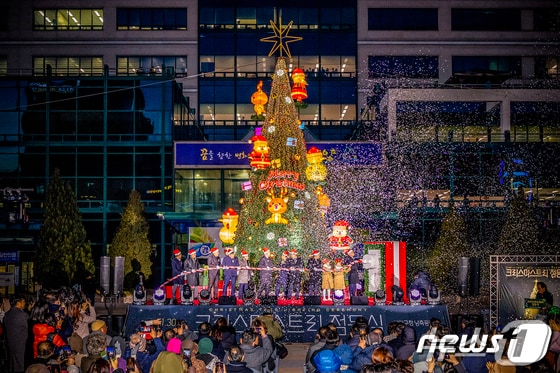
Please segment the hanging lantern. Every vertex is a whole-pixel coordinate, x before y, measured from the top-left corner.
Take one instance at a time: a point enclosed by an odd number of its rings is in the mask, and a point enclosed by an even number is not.
[[[306,175],[308,180],[317,181],[321,181],[325,180],[327,173],[327,167],[323,164],[324,158],[322,152],[313,145],[307,152],[306,156],[308,163],[306,170]]]
[[[307,89],[306,90],[307,83],[305,77],[304,71],[300,68],[295,68],[292,72],[293,85],[292,87],[291,96],[295,103],[297,107],[305,108],[307,105],[302,101],[308,98]]]
[[[257,91],[254,92],[251,97],[251,102],[254,106],[254,110],[256,114],[252,116],[252,119],[259,120],[264,120],[264,116],[265,110],[264,105],[266,105],[268,101],[268,96],[262,91],[263,83],[261,80],[257,85]]]
[[[234,243],[235,234],[239,220],[239,216],[237,212],[231,208],[229,208],[223,213],[222,218],[218,220],[223,223],[223,227],[219,230],[219,236],[223,243],[230,244]]]
[[[269,167],[271,163],[268,156],[269,150],[268,144],[266,138],[262,136],[253,136],[250,141],[255,146],[248,156],[251,166],[256,169],[265,169]]]

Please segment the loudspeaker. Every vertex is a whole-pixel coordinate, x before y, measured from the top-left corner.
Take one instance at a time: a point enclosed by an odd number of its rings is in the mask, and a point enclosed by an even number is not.
[[[100,288],[102,295],[109,295],[110,293],[110,257],[106,256],[102,256],[100,259]]]
[[[479,296],[480,280],[480,262],[481,262],[480,258],[474,257],[470,257],[470,283],[469,292],[470,296]]]
[[[265,296],[260,298],[260,304],[263,305],[277,305],[277,297],[275,296]]]
[[[368,297],[366,296],[352,296],[350,300],[350,304],[353,305],[368,305]]]
[[[305,296],[304,299],[304,305],[320,305],[321,303],[321,297],[319,296]]]
[[[221,305],[236,305],[236,296],[220,296],[218,300],[218,304]]]
[[[467,296],[468,280],[469,258],[465,257],[459,258],[458,275],[458,292],[459,296],[463,297]]]
[[[114,260],[114,280],[113,285],[114,287],[113,292],[115,296],[123,296],[124,268],[124,264],[125,258],[121,256],[117,256]]]

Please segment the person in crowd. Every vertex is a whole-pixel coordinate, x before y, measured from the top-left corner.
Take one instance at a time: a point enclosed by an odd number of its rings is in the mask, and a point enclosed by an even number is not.
[[[302,278],[303,262],[296,249],[292,248],[290,251],[290,257],[287,264],[290,270],[288,277],[288,296],[297,300],[299,299],[301,283]]]
[[[123,369],[117,366],[118,361],[115,359],[109,359],[107,360],[103,358],[99,358],[91,363],[89,368],[85,373],[124,373]]]
[[[322,350],[314,356],[313,360],[315,366],[318,373],[339,373],[342,362],[340,358],[334,351],[330,350]]]
[[[112,342],[112,337],[106,333],[108,333],[108,328],[105,322],[101,319],[97,319],[90,324],[91,333],[83,337],[83,352],[87,354],[87,342],[90,337],[97,334],[101,335],[105,338],[107,346],[110,346]]]
[[[76,270],[73,276],[72,281],[72,285],[77,285],[79,290],[85,294],[86,298],[84,301],[87,300],[92,305],[96,304],[95,303],[96,284],[94,274],[87,270],[84,262],[80,261],[76,261]]]
[[[209,337],[212,330],[212,326],[209,322],[205,321],[201,323],[200,323],[198,327],[197,333],[197,337],[194,342],[196,342],[205,337]]]
[[[244,332],[240,341],[240,346],[244,352],[246,366],[252,369],[256,372],[263,372],[262,367],[268,360],[272,354],[273,350],[272,342],[267,334],[266,328],[262,327],[254,328],[254,331],[249,330]]]
[[[56,347],[60,347],[65,346],[66,342],[56,330],[56,320],[54,315],[50,313],[46,313],[43,318],[42,322],[38,323],[33,326],[33,332],[34,336],[33,343],[33,347],[34,357],[37,357],[37,347],[40,342],[50,340]]]
[[[222,260],[222,264],[225,268],[223,272],[224,276],[222,295],[227,296],[228,294],[228,286],[230,289],[229,295],[235,296],[237,274],[239,266],[239,259],[235,256],[235,252],[233,248],[229,247],[225,251],[226,256]]]
[[[417,341],[415,329],[409,326],[405,326],[402,332],[402,344],[395,352],[395,358],[405,360],[409,359],[412,355],[416,348]]]
[[[218,247],[213,247],[211,250],[211,254],[208,258],[207,264],[209,269],[208,270],[208,290],[211,295],[211,299],[217,300],[218,296],[218,291],[219,271],[218,267],[220,266],[219,250]]]
[[[103,334],[98,333],[96,334],[92,334],[88,336],[86,344],[87,356],[84,356],[81,360],[81,365],[80,365],[82,372],[88,372],[91,365],[99,359],[102,359],[102,355],[106,350],[107,344],[107,340]]]
[[[328,328],[330,329],[326,332],[325,339],[325,345],[321,348],[316,351],[311,357],[310,360],[312,365],[313,364],[315,368],[316,370],[317,368],[315,365],[315,358],[321,351],[328,350],[333,350],[337,348],[340,342],[340,336],[338,332],[334,329]]]
[[[353,249],[349,249],[347,252],[347,255],[344,260],[344,264],[347,269],[348,267],[348,272],[347,276],[348,278],[349,290],[350,296],[358,296],[357,290],[360,283],[360,275],[363,270],[361,262],[357,261],[355,257],[355,253]]]
[[[388,335],[383,338],[395,353],[402,344],[403,344],[402,339],[402,332],[406,325],[401,322],[397,322],[393,324],[389,323],[388,328]]]
[[[203,361],[198,358],[199,348],[197,343],[190,339],[185,339],[182,343],[183,358],[190,359],[190,363],[189,365],[195,368],[195,373],[206,373],[206,365]]]
[[[30,367],[32,366],[41,365],[46,368],[47,368],[48,372],[59,372],[63,370],[69,373],[79,373],[80,370],[75,364],[72,353],[66,357],[62,357],[59,361],[56,354],[56,346],[50,341],[41,341],[38,346],[38,354],[36,358],[32,360]]]
[[[167,343],[166,347],[166,351],[172,352],[178,355],[182,355],[182,349],[181,351],[182,342],[179,338],[175,337],[172,337]]]
[[[68,313],[67,323],[69,324],[71,332],[67,337],[68,338],[74,333],[78,334],[83,340],[89,333],[89,324],[96,320],[96,314],[95,307],[86,299],[82,304],[77,300],[72,301],[68,305]],[[63,330],[68,329],[63,327]]]
[[[245,358],[243,349],[238,346],[233,346],[230,350],[227,355],[227,373],[253,373],[253,369],[249,368],[244,360]]]
[[[262,322],[265,326],[268,334],[273,338],[273,342],[279,341],[283,338],[285,333],[280,324],[276,318],[273,314],[271,308],[265,308],[263,314],[254,319],[253,323],[253,327],[256,327],[254,322],[258,321]]]
[[[180,275],[183,273],[183,268],[182,253],[179,248],[175,248],[173,252],[173,257],[171,262],[172,274],[172,294],[171,301],[173,305],[178,303],[177,299],[180,298],[177,293],[178,289],[180,291],[181,287],[183,284],[183,276]]]
[[[238,299],[244,299],[244,293],[248,290],[248,286],[249,280],[252,275],[251,271],[248,269],[249,265],[248,261],[249,255],[247,251],[243,250],[241,252],[241,257],[239,260],[239,266],[240,268],[238,274],[237,280],[239,284],[238,293]]]
[[[190,249],[188,253],[189,257],[184,261],[183,266],[184,269],[187,273],[187,282],[191,288],[193,298],[196,299],[198,295],[199,276],[200,264],[197,258],[197,253],[195,249]]]
[[[147,350],[147,343],[145,338],[136,333],[130,335],[129,340],[129,345],[125,356],[128,358],[134,358],[136,362],[140,365],[142,372],[148,372],[153,362],[157,357],[158,354],[165,350],[163,343],[160,338],[158,338],[154,331],[153,337],[154,341],[159,348],[158,347],[158,351],[153,354],[149,354]],[[156,339],[159,341],[155,341]]]
[[[289,278],[288,263],[289,253],[286,249],[282,254],[280,262],[277,266],[281,268],[278,272],[278,275],[276,281],[275,294],[277,297],[281,295],[282,297],[286,298],[288,294],[288,276]]]
[[[307,288],[308,290],[308,294],[312,296],[320,296],[320,289],[322,272],[321,268],[322,266],[321,262],[319,258],[319,250],[313,250],[310,259],[308,260],[306,268],[309,273],[308,284]]]
[[[260,282],[257,294],[258,297],[268,296],[270,292],[272,280],[272,270],[268,269],[274,267],[274,263],[270,257],[270,249],[265,247],[263,250],[263,255],[260,260],[258,264],[260,275]]]
[[[326,343],[326,335],[329,328],[326,326],[321,326],[318,331],[316,338],[315,343],[310,346],[307,351],[306,356],[305,364],[307,373],[314,373],[316,369],[315,367],[311,362],[311,358],[315,352],[320,350]]]
[[[212,330],[211,335],[217,342],[221,344],[222,349],[226,352],[233,346],[237,344],[236,337],[236,331],[234,327],[228,324],[226,319],[224,317],[220,317],[215,320]]]
[[[157,358],[152,365],[149,371],[151,373],[187,373],[188,368],[185,362],[182,357],[174,353],[168,351],[164,351],[159,354]]]
[[[11,298],[11,307],[6,313],[4,317],[3,324],[5,330],[10,364],[12,372],[23,372],[25,369],[25,351],[28,335],[28,316],[25,311],[26,299],[22,296],[16,295]]]
[[[359,371],[361,366],[367,364],[371,364],[372,360],[372,355],[374,350],[379,347],[384,347],[392,356],[393,354],[391,348],[386,344],[378,333],[373,330],[364,338],[360,338],[359,343],[353,351],[353,358],[349,368],[355,371]]]
[[[199,354],[198,352],[197,358],[203,361],[206,367],[211,371],[213,370],[217,362],[221,361],[217,356],[212,353],[213,347],[214,349],[214,344],[212,340],[208,337],[201,337],[198,342]]]

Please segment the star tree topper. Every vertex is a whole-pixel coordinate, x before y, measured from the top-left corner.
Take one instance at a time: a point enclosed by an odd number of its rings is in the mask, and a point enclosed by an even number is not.
[[[270,21],[274,34],[275,35],[267,37],[259,39],[262,42],[271,42],[275,43],[272,48],[268,55],[268,57],[272,56],[277,50],[280,50],[280,56],[282,56],[282,51],[284,51],[289,59],[291,57],[291,53],[289,49],[288,43],[302,40],[302,37],[288,35],[292,27],[293,21],[290,21],[286,27],[283,27],[281,18],[279,22],[279,28],[271,19]]]

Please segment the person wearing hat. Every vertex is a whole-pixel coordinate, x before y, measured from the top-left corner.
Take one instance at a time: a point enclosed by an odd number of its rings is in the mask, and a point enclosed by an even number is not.
[[[282,296],[287,298],[288,291],[288,277],[289,273],[288,268],[288,263],[289,253],[286,249],[282,255],[281,260],[278,266],[280,268],[276,282],[275,295],[278,297],[280,294],[281,289],[282,291]]]
[[[260,282],[257,294],[258,297],[265,296],[269,295],[272,278],[272,270],[268,269],[274,267],[274,263],[270,257],[271,254],[270,249],[265,247],[263,250],[263,255],[259,261],[258,266],[260,269]]]
[[[88,352],[86,347],[88,339],[93,335],[99,334],[103,335],[106,341],[107,346],[111,345],[112,340],[111,336],[107,334],[108,328],[105,321],[99,319],[94,321],[90,325],[91,333],[90,333],[82,339],[82,347],[83,345],[82,352],[86,355]]]
[[[358,285],[360,282],[360,275],[363,270],[363,267],[361,261],[355,259],[355,253],[353,249],[349,249],[347,252],[347,255],[344,260],[344,265],[348,268],[348,272],[347,277],[348,275],[349,290],[350,296],[357,296]]]
[[[239,266],[240,268],[238,272],[237,280],[239,284],[238,295],[238,299],[243,299],[244,292],[248,290],[248,284],[250,276],[250,269],[243,269],[249,267],[248,259],[249,255],[247,251],[243,250],[241,252],[241,257],[239,260]]]
[[[226,267],[224,270],[224,276],[222,296],[227,296],[228,294],[227,289],[231,285],[230,295],[235,297],[235,292],[237,273],[239,266],[239,260],[235,255],[235,251],[229,246],[226,250],[226,256],[222,260],[222,266]]]
[[[288,296],[295,297],[296,300],[299,299],[300,288],[301,286],[303,263],[302,259],[298,255],[298,251],[293,247],[290,251],[290,257],[288,260],[288,266],[290,270],[288,278]]]
[[[198,344],[191,339],[185,339],[182,343],[181,347],[184,359],[190,359],[190,366],[194,367],[197,373],[206,373],[206,364],[202,360],[198,358],[199,350]]]
[[[208,268],[208,290],[213,300],[217,300],[218,296],[218,289],[219,271],[218,267],[220,266],[219,250],[218,247],[213,247],[207,261]]]
[[[171,265],[172,269],[172,298],[171,300],[172,304],[178,304],[177,298],[178,300],[177,290],[181,291],[180,290],[184,280],[181,275],[183,271],[183,267],[182,254],[178,247],[173,251],[173,257]]]
[[[188,258],[184,261],[183,266],[184,269],[187,273],[187,282],[191,288],[193,298],[197,298],[198,296],[199,275],[200,263],[198,262],[196,250],[191,248],[188,253],[189,254]]]
[[[335,352],[331,350],[323,350],[316,354],[314,358],[314,362],[316,367],[317,372],[322,373],[336,373],[340,372],[341,360],[339,356]]]
[[[319,256],[319,250],[313,250],[310,259],[308,260],[306,268],[309,273],[308,283],[308,287],[307,285],[309,295],[316,296],[320,295],[320,290],[322,270],[321,269],[322,265]]]

